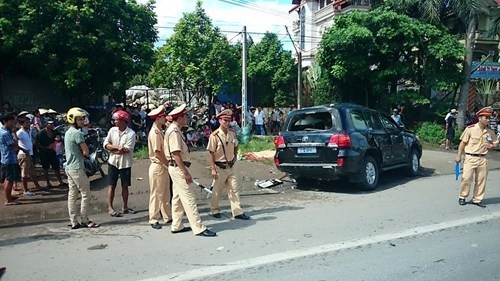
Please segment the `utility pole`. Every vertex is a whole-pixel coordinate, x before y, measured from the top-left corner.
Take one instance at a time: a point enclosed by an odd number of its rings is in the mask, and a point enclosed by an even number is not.
[[[301,105],[302,85],[302,54],[300,48],[297,48],[297,47],[288,30],[288,26],[285,26],[286,31],[290,39],[291,40],[296,51],[297,59],[298,71],[297,76],[298,74],[297,85],[297,109],[301,109]]]
[[[247,95],[247,70],[246,72],[247,66],[247,37],[246,26],[244,26],[243,29],[243,34],[242,67],[242,118],[241,123],[242,121],[242,127],[244,127],[248,124],[246,124],[247,120],[246,115],[248,114]]]

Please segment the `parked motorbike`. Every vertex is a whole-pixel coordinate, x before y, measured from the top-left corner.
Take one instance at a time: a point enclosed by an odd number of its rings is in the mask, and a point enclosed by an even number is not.
[[[109,152],[103,148],[103,143],[107,133],[106,134],[105,130],[99,127],[88,128],[88,133],[86,136],[86,142],[89,147],[90,152],[91,151],[96,151],[96,158],[100,159],[103,163],[107,162],[109,158]]]
[[[90,177],[94,175],[98,172],[100,173],[101,177],[105,177],[105,174],[100,164],[97,160],[97,150],[94,150],[94,151],[90,153],[89,157],[88,157],[84,159],[84,163],[85,171],[87,176]]]

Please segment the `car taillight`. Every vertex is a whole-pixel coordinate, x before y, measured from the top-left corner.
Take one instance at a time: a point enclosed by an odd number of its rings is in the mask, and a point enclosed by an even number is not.
[[[274,142],[275,148],[284,148],[286,147],[285,140],[283,136],[277,136],[274,138]]]
[[[280,162],[278,158],[274,158],[274,160],[276,167],[279,167]]]
[[[344,162],[344,158],[339,157],[338,159],[337,157],[337,166],[343,166]]]
[[[350,138],[348,134],[335,134],[331,136],[329,141],[328,143],[328,147],[348,148],[352,147],[351,146],[351,143]]]

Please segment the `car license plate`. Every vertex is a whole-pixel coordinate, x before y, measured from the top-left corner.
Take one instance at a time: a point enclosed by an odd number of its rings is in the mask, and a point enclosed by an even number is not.
[[[303,148],[298,148],[297,153],[300,154],[311,154],[316,153],[316,147],[301,147]]]

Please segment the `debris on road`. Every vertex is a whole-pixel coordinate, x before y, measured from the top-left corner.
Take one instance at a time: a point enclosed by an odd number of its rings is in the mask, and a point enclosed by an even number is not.
[[[109,245],[105,244],[99,244],[97,245],[92,246],[86,249],[90,250],[99,250],[104,249]]]

